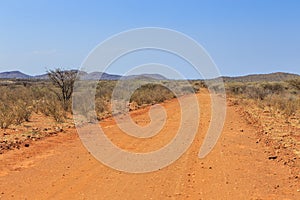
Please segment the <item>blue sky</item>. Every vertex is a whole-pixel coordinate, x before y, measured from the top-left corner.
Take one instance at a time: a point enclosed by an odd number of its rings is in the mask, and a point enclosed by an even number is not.
[[[78,68],[91,50],[102,41],[115,34],[130,29],[144,27],[162,27],[177,30],[193,38],[205,48],[217,65],[222,75],[240,75],[256,73],[266,73],[280,71],[300,74],[300,1],[294,0],[200,0],[191,1],[159,0],[94,1],[90,0],[65,1],[55,0],[0,0],[0,71],[20,70],[25,73],[32,74],[44,73],[46,69],[50,69],[58,67],[69,68]],[[121,74],[131,66],[120,66],[108,72]],[[196,78],[192,70],[185,70],[183,66],[176,68],[185,72],[185,77]]]

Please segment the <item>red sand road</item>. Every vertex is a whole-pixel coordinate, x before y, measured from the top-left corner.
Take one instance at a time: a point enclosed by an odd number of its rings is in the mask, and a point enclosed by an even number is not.
[[[200,128],[192,145],[186,153],[173,164],[156,172],[143,174],[131,174],[117,171],[105,166],[95,159],[83,146],[77,135],[75,129],[34,143],[28,148],[10,151],[0,155],[0,199],[103,199],[107,200],[128,199],[140,200],[145,199],[237,199],[300,199],[300,185],[298,180],[291,178],[291,170],[275,160],[270,160],[265,152],[267,147],[260,143],[256,143],[257,139],[256,130],[244,121],[236,111],[236,107],[228,106],[227,115],[223,132],[215,148],[205,159],[198,159],[198,154],[210,121],[210,95],[206,92],[201,92],[198,96],[201,113]],[[122,133],[111,118],[101,122],[108,137],[118,146],[129,151],[138,152],[147,152],[161,148],[175,136],[173,130],[177,130],[180,119],[179,105],[176,99],[162,104],[166,109],[168,116],[167,122],[161,132],[151,139],[135,139]],[[141,125],[149,124],[148,108],[131,112],[135,122]]]

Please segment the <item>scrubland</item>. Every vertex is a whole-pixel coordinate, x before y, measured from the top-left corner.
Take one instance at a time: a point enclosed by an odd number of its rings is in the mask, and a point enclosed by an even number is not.
[[[258,129],[258,143],[263,142],[268,146],[270,146],[269,153],[275,159],[285,153],[284,159],[277,159],[284,163],[293,166],[298,164],[295,158],[300,156],[300,86],[300,79],[295,79],[283,82],[229,82],[225,83],[227,95],[230,104],[237,106],[237,111],[243,115],[247,121]],[[58,88],[52,85],[50,81],[26,80],[2,80],[0,83],[0,152],[2,153],[10,149],[19,148],[24,145],[29,146],[30,142],[62,132],[66,132],[70,128],[74,128],[72,116],[72,104],[71,100],[65,105],[60,101]],[[121,100],[130,91],[134,91],[130,96],[128,104],[128,110],[135,110],[150,105],[163,102],[170,99],[183,95],[198,92],[206,87],[203,81],[190,81],[188,85],[185,81],[157,80],[123,80],[123,86],[119,90],[115,88],[119,81],[99,81],[96,87],[95,100],[94,108],[95,108],[98,120],[102,120],[113,115],[112,110],[111,101],[113,97]],[[88,109],[79,106],[75,108],[83,110]]]
[[[263,143],[269,147],[268,152],[266,152],[270,155],[269,159],[275,159],[279,162],[292,167],[296,174],[299,173],[300,165],[299,159],[300,157],[300,85],[300,78],[282,82],[255,82],[249,83],[235,82],[226,84],[227,93],[231,104],[238,107],[237,111],[241,113],[248,122],[257,128],[258,132],[257,131],[258,136],[257,143]]]
[[[116,90],[117,81],[100,81],[95,87],[95,107],[98,119],[107,132],[105,134],[118,146],[130,151],[149,152],[154,149],[158,149],[169,142],[174,135],[174,131],[181,119],[180,107],[176,99],[171,100],[176,94],[182,95],[201,90],[197,96],[201,113],[200,126],[196,138],[187,152],[173,164],[154,173],[147,173],[138,175],[120,172],[106,167],[93,158],[91,153],[86,150],[77,136],[72,119],[76,109],[90,110],[79,105],[74,111],[71,101],[63,103],[57,95],[58,90],[49,81],[38,81],[6,80],[1,82],[1,108],[5,113],[0,131],[0,143],[2,156],[2,196],[21,198],[34,195],[38,199],[53,197],[65,199],[77,198],[81,191],[87,198],[104,197],[115,199],[126,197],[130,198],[132,193],[139,191],[137,199],[142,199],[146,195],[154,199],[165,198],[188,198],[241,199],[245,198],[266,199],[299,199],[299,174],[300,170],[299,141],[299,80],[293,80],[282,82],[225,82],[228,103],[227,114],[221,136],[218,143],[208,157],[200,160],[197,155],[211,121],[210,96],[203,81],[190,81],[191,87],[180,81],[152,81],[123,83],[129,87],[124,87],[120,90]],[[111,109],[111,100],[114,92],[117,100],[121,100],[134,87],[143,84],[132,93],[128,102],[128,110],[142,109],[131,112],[133,119],[137,124],[148,123],[148,108],[143,108],[148,105],[166,101],[163,105],[171,119],[167,121],[166,128],[156,136],[143,141],[129,136],[123,133],[111,118],[101,120],[114,114]],[[32,145],[33,141],[58,134],[58,136],[39,141]],[[6,152],[6,150],[20,148],[21,146],[30,147],[14,151]],[[174,86],[172,91],[167,87],[163,87],[161,83],[167,86]],[[86,96],[82,95],[83,100],[87,100]],[[153,187],[158,190],[153,193]],[[218,90],[219,85],[213,86]],[[70,188],[62,191],[61,188]],[[215,189],[211,189],[213,184]]]
[[[19,148],[23,145],[33,140],[37,140],[50,135],[56,134],[74,126],[72,119],[72,100],[66,102],[67,106],[60,100],[59,93],[59,88],[56,88],[50,81],[40,80],[0,80],[0,87],[0,152],[3,152],[10,149]],[[138,80],[124,80],[130,87],[126,89],[129,90],[133,87],[140,86],[132,94],[128,104],[129,110],[133,110],[165,101],[176,97],[175,93],[178,95],[183,95],[200,90],[200,81],[193,81],[191,87],[187,82],[179,81],[162,81],[154,80],[150,81]],[[97,119],[101,120],[112,115],[111,101],[114,89],[118,81],[99,81],[96,88],[94,108],[97,114]],[[129,93],[122,86],[118,91],[117,98]],[[88,109],[83,108],[79,105],[79,109]]]

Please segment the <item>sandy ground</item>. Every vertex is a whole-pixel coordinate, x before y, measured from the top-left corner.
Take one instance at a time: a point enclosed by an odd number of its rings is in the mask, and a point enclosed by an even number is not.
[[[131,174],[117,171],[105,166],[95,159],[83,146],[74,129],[36,142],[29,147],[13,150],[0,155],[0,199],[102,199],[109,200],[126,199],[130,200],[155,199],[279,199],[300,199],[300,184],[298,179],[294,178],[289,167],[269,158],[266,147],[261,143],[257,143],[256,130],[243,119],[237,111],[236,106],[228,106],[225,124],[221,137],[212,152],[205,159],[199,159],[197,156],[210,122],[210,99],[209,94],[204,92],[197,94],[201,111],[200,127],[192,145],[184,155],[171,165],[156,172],[140,174]],[[147,152],[159,149],[169,142],[174,136],[174,130],[178,129],[180,118],[180,112],[177,100],[172,100],[162,104],[166,109],[168,117],[165,126],[158,135],[149,139],[136,139],[122,133],[112,119],[104,120],[101,124],[107,135],[116,145],[126,150],[134,152]],[[149,123],[148,108],[135,111],[131,114],[135,122],[143,126]]]

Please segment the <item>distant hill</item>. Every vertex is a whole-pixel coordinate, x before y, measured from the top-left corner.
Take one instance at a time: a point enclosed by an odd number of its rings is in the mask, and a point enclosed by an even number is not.
[[[25,74],[19,71],[13,71],[9,72],[4,72],[0,73],[0,78],[3,79],[31,79],[32,77],[32,76]]]
[[[273,82],[284,81],[293,79],[300,78],[300,75],[290,73],[276,72],[277,73],[263,74],[256,74],[243,76],[233,77],[224,76],[222,77],[225,82],[265,82]]]
[[[300,75],[290,73],[276,72],[277,73],[263,74],[257,74],[242,76],[233,77],[225,76],[222,77],[225,82],[262,82],[264,81],[269,82],[284,81],[293,79],[300,78]],[[100,76],[102,81],[103,80],[117,80],[122,79],[126,80],[133,79],[141,79],[145,80],[149,79],[162,80],[167,80],[167,78],[161,75],[157,74],[150,74],[132,75],[121,77],[123,76],[111,74],[99,72],[93,72],[89,73],[81,71],[75,70],[76,71],[81,74],[81,79],[84,80],[98,80]],[[47,74],[44,74],[35,76],[31,76],[23,73],[19,71],[11,71],[9,72],[4,72],[0,73],[0,79],[36,79],[47,80],[48,78]]]
[[[41,74],[43,75],[38,75],[31,77],[35,79],[46,80],[48,79],[48,75],[46,74]]]
[[[101,76],[101,80],[118,80],[122,78],[127,80],[132,79],[151,79],[162,80],[166,80],[167,78],[161,75],[157,74],[150,74],[132,75],[123,77],[119,75],[115,75],[106,73],[98,72],[93,72],[89,73],[81,71],[76,70],[74,70],[80,74],[82,80],[98,80]],[[0,73],[0,79],[33,79],[38,80],[36,79],[45,80],[49,79],[47,74],[32,76],[23,73],[19,71],[11,71],[9,72],[4,72]]]
[[[101,80],[118,80],[123,76],[118,75],[114,75],[106,73],[98,72],[87,73],[85,72],[80,72],[81,74],[81,79],[84,80],[99,80],[100,76],[101,78]]]
[[[161,75],[157,74],[142,74],[140,75],[131,75],[123,77],[121,78],[124,79],[142,79],[146,80],[149,79],[162,80],[166,80],[167,78]]]

